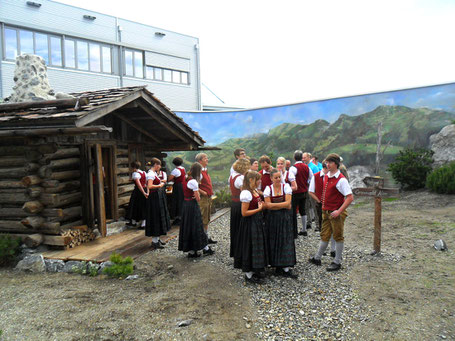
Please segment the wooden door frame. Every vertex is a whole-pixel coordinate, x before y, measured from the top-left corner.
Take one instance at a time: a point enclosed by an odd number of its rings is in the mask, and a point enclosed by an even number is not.
[[[104,195],[104,178],[102,172],[102,148],[108,148],[110,151],[110,158],[109,171],[112,176],[109,184],[108,185],[112,199],[110,204],[111,206],[111,211],[114,219],[117,220],[119,215],[118,210],[117,165],[117,145],[116,141],[96,140],[91,140],[89,141],[85,141],[85,154],[87,158],[86,162],[87,181],[85,182],[89,189],[86,192],[88,196],[84,205],[91,225],[95,218],[97,218],[99,223],[100,232],[103,237],[107,235],[106,224],[106,213]],[[91,175],[91,167],[95,167],[94,171],[96,174],[97,183],[98,185],[97,198],[95,198],[95,194],[93,190],[93,179]],[[93,204],[93,200],[98,200],[99,204],[99,212],[96,212],[95,205]],[[92,155],[92,147],[95,147],[95,155]]]

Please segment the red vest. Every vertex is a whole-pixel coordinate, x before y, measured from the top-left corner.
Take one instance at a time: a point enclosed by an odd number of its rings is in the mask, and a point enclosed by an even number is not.
[[[231,196],[231,200],[234,202],[240,202],[240,194],[241,190],[236,188],[234,185],[235,181],[241,174],[238,174],[233,177],[231,175],[229,179],[230,184]]]
[[[284,184],[281,184],[281,190],[282,194],[277,196],[272,196],[273,191],[272,190],[272,186],[274,185],[270,185],[270,198],[272,203],[281,203],[286,201],[286,195],[284,192]]]
[[[182,167],[183,168],[178,168],[181,173],[182,174],[178,177],[175,177],[174,179],[174,183],[183,183],[186,175],[185,169]]]
[[[157,174],[155,173],[156,175],[153,181],[153,185],[160,185],[161,183],[161,182]],[[150,189],[151,192],[155,192],[159,189],[157,188],[153,188],[155,189]]]
[[[285,171],[284,182],[285,183],[289,184],[290,185],[291,185],[291,181],[289,179],[289,171]]]
[[[271,185],[272,183],[271,177],[269,173],[265,174],[264,175],[264,170],[262,170],[259,172],[261,175],[261,191],[264,191],[266,187]]]
[[[303,193],[308,191],[308,186],[309,168],[306,164],[302,163],[298,163],[293,166],[297,169],[296,179],[297,189],[294,193]]]
[[[140,178],[139,181],[142,187],[145,188],[146,186],[146,173],[140,170],[136,170],[138,171],[136,172],[140,174]]]
[[[322,209],[332,211],[338,210],[343,204],[345,199],[344,195],[337,190],[336,185],[340,179],[345,178],[340,172],[339,178],[333,177],[329,178],[327,174],[324,177],[323,185],[322,202]]]
[[[249,204],[248,210],[253,210],[258,208],[258,206],[259,208],[258,203],[263,200],[261,200],[260,196],[256,197],[253,195],[252,194],[252,199]]]
[[[203,177],[199,186],[199,188],[206,192],[209,197],[211,197],[213,194],[212,184],[211,179],[207,171],[201,171],[202,177]]]
[[[321,177],[321,171],[314,174],[314,176],[315,194],[318,198],[321,202],[322,201],[323,185],[324,180],[324,176]]]
[[[184,199],[185,201],[189,201],[194,200],[194,192],[193,190],[188,188],[188,182],[193,179],[190,177],[183,182],[183,187]]]

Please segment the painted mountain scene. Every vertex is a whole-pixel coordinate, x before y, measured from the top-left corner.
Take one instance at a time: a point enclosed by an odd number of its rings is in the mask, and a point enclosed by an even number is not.
[[[281,106],[249,110],[199,113],[181,112],[177,113],[182,118],[207,141],[206,145],[217,147],[221,150],[206,151],[210,159],[209,169],[214,182],[225,184],[229,174],[229,170],[234,160],[233,151],[237,148],[245,148],[248,156],[258,158],[264,154],[272,156],[273,164],[279,155],[292,160],[293,152],[298,149],[317,155],[321,161],[330,152],[341,154],[347,167],[356,165],[373,166],[377,147],[378,125],[382,123],[383,138],[382,143],[387,146],[382,162],[384,166],[393,161],[400,150],[407,147],[416,148],[428,148],[430,136],[455,120],[455,83],[443,85],[332,99]],[[195,152],[169,154],[168,161],[177,156],[184,157],[186,169],[194,160]]]

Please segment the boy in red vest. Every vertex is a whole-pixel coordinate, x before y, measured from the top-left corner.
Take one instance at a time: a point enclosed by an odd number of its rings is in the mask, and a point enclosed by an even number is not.
[[[258,161],[261,166],[261,170],[259,173],[261,176],[261,184],[259,194],[263,196],[263,192],[268,185],[269,187],[272,183],[270,172],[272,169],[271,163],[271,159],[266,155],[262,155],[259,159]]]
[[[200,153],[196,155],[196,161],[201,164],[202,168],[201,174],[202,178],[199,187],[199,192],[201,197],[199,202],[203,223],[203,227],[207,235],[208,236],[208,226],[210,221],[212,202],[211,198],[213,194],[212,182],[207,170],[208,162],[209,161],[208,156],[204,153]],[[208,237],[209,244],[215,244],[218,242]]]
[[[307,194],[309,183],[313,175],[311,170],[306,164],[302,162],[303,157],[303,153],[300,149],[294,152],[294,158],[295,162],[294,166],[290,167],[289,174],[288,178],[291,183],[295,180],[296,187],[291,186],[293,191],[292,196],[292,210],[293,222],[294,236],[296,239],[298,235],[307,236],[307,215],[305,209],[305,202]],[[302,222],[302,230],[297,233],[298,230],[297,225],[297,207],[298,207]]]
[[[322,207],[322,223],[321,240],[318,252],[313,257],[309,259],[309,262],[319,266],[321,265],[321,258],[325,251],[332,234],[336,244],[336,253],[334,261],[327,267],[327,271],[336,271],[340,269],[344,244],[344,222],[347,215],[346,208],[350,205],[353,200],[353,196],[351,188],[346,178],[339,172],[339,167],[341,162],[338,154],[333,153],[328,155],[325,161],[327,166],[328,172],[324,177],[323,184],[323,189],[321,197]]]

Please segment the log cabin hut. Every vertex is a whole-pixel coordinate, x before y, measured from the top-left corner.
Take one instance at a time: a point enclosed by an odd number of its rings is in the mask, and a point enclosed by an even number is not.
[[[134,185],[130,178],[130,163],[138,159],[143,165],[154,156],[162,158],[165,151],[201,150],[205,142],[201,137],[143,86],[136,86],[84,92],[70,94],[77,98],[59,100],[0,104],[0,233],[30,235],[47,245],[75,245],[74,239],[85,241],[95,238],[91,230],[98,228],[102,236],[106,236],[106,222],[116,221],[124,215]]]

